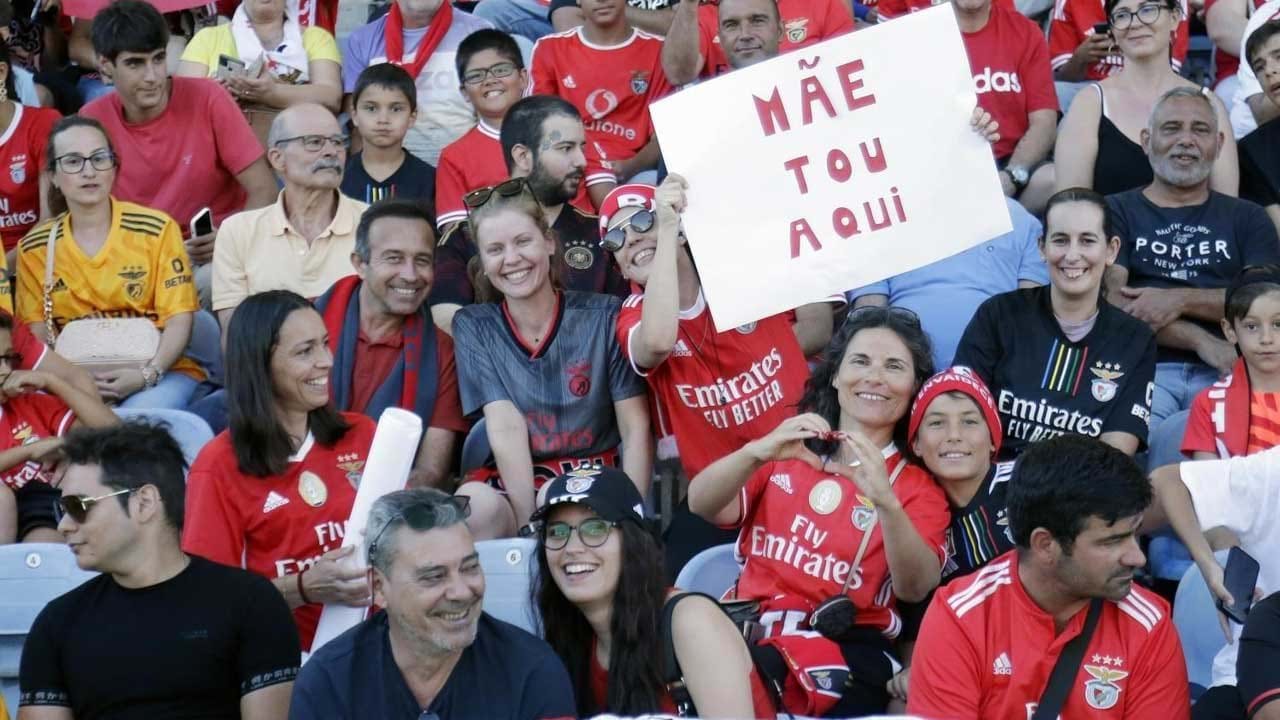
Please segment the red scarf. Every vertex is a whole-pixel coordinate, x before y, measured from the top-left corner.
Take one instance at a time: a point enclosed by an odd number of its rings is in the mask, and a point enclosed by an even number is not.
[[[388,61],[403,68],[416,80],[428,60],[437,48],[451,26],[453,10],[450,0],[444,0],[433,17],[425,34],[414,51],[414,59],[406,64],[403,59],[405,54],[403,19],[398,2],[392,3],[384,30],[384,39]]]
[[[1217,382],[1206,391],[1211,402],[1210,415],[1213,420],[1213,429],[1219,456],[1224,458],[1247,455],[1251,407],[1251,395],[1249,378],[1245,358],[1238,358],[1229,376]]]

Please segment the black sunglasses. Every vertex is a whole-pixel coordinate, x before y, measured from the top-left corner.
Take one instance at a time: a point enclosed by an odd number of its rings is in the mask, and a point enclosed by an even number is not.
[[[896,318],[916,328],[921,328],[920,317],[913,311],[905,307],[891,306],[864,306],[850,311],[846,317],[846,323],[863,318],[879,318],[883,319]]]
[[[63,495],[55,505],[55,519],[59,524],[64,516],[70,516],[76,523],[84,523],[90,510],[100,501],[121,495],[131,493],[135,489],[122,489],[111,493],[95,497],[89,497],[78,495]]]
[[[495,195],[502,197],[511,197],[521,194],[528,186],[526,179],[522,177],[511,179],[495,185],[478,189],[468,193],[463,197],[464,203],[469,210],[474,210],[484,205]]]
[[[601,240],[601,244],[607,251],[617,252],[624,246],[626,239],[626,229],[630,226],[636,233],[644,233],[650,231],[655,225],[655,215],[647,209],[640,209],[615,228],[608,230]]]
[[[369,558],[375,557],[379,543],[390,528],[402,521],[412,529],[420,531],[436,527],[446,514],[446,508],[451,508],[462,516],[463,521],[470,517],[469,496],[454,495],[443,501],[429,500],[410,505],[395,516],[382,527],[369,546],[368,553]]]

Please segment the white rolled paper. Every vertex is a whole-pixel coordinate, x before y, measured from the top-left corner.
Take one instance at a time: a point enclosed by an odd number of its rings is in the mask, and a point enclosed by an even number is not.
[[[387,408],[380,416],[350,516],[347,522],[342,547],[358,546],[359,550],[343,560],[353,567],[364,568],[366,551],[365,534],[370,509],[375,501],[382,496],[405,488],[423,432],[423,422],[415,413],[399,408]],[[326,643],[365,619],[369,608],[327,604],[323,609],[310,652],[313,653]]]

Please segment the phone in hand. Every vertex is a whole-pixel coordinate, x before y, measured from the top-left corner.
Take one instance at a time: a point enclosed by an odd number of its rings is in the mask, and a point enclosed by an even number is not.
[[[1220,599],[1216,602],[1218,609],[1235,622],[1243,625],[1252,604],[1259,571],[1259,563],[1240,547],[1236,546],[1230,549],[1224,573],[1224,586],[1235,601],[1231,606],[1224,605]]]
[[[190,223],[191,237],[198,237],[212,233],[214,229],[211,210],[208,206],[195,213]]]
[[[1103,35],[1107,34],[1110,30],[1109,23],[1105,22],[1096,23],[1093,27],[1093,31],[1095,35]]]
[[[219,56],[217,69],[215,75],[219,79],[225,80],[236,75],[243,75],[246,67],[245,63],[237,57],[228,56],[224,54]]]

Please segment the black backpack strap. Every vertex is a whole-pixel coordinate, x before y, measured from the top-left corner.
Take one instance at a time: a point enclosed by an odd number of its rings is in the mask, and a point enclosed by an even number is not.
[[[673,615],[678,602],[690,597],[704,597],[719,607],[718,601],[705,593],[685,592],[668,599],[663,608],[661,631],[663,635],[663,680],[680,717],[697,717],[697,710],[684,682],[683,673],[676,655],[673,638]]]
[[[1067,643],[1054,666],[1047,685],[1041,696],[1035,712],[1031,720],[1054,720],[1058,717],[1074,679],[1077,675],[1087,647],[1098,622],[1104,602],[1101,598],[1094,598],[1091,602],[1085,622],[1080,634]]]

